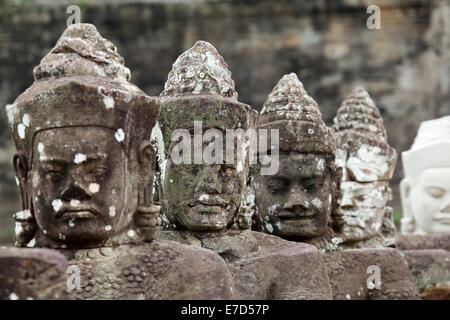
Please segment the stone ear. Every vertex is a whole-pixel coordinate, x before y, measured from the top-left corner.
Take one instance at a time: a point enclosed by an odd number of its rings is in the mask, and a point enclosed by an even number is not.
[[[22,208],[23,211],[29,209],[29,202],[27,189],[28,179],[28,171],[29,171],[27,158],[23,152],[19,152],[14,155],[13,162],[13,166],[16,173],[17,181],[20,192]]]
[[[411,183],[409,179],[405,178],[400,182],[400,190],[401,200],[402,206],[403,216],[401,220],[401,231],[405,234],[414,232],[415,226],[413,214],[412,210],[411,197]]]
[[[400,191],[402,202],[404,201],[402,200],[409,201],[410,199],[410,194],[411,184],[409,180],[410,179],[405,178],[401,180],[400,185]],[[405,208],[402,209],[405,211]]]
[[[153,192],[153,181],[155,172],[156,156],[155,150],[149,141],[144,141],[139,147],[138,152],[139,172],[138,195],[138,206],[150,206],[153,202],[152,196]]]
[[[145,180],[151,179],[152,181],[154,175],[156,163],[156,153],[153,147],[149,141],[146,141],[140,144],[138,157],[140,166],[140,172],[144,177]]]

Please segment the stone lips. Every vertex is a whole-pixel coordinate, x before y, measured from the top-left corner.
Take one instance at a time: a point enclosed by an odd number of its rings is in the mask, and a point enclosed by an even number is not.
[[[160,96],[161,98],[166,97],[173,97],[196,94],[213,94],[237,100],[238,95],[234,87],[234,83],[227,65],[222,57],[217,51],[215,47],[206,41],[197,41],[194,46],[180,55],[173,65],[172,69],[169,74],[165,87]]]
[[[334,119],[334,123],[333,127],[336,133],[339,149],[343,150],[346,159],[341,159],[345,162],[352,158],[358,158],[367,165],[369,172],[362,177],[353,177],[358,181],[364,182],[379,181],[389,181],[393,175],[398,156],[397,151],[387,143],[387,135],[382,118],[375,104],[367,92],[362,88],[356,88],[350,95],[345,98],[337,112],[337,116]],[[383,170],[377,165],[378,170],[370,170],[372,158],[367,155],[366,149],[375,155],[379,160],[388,165]]]
[[[224,131],[228,129],[236,129],[240,128],[244,130],[255,128],[257,117],[257,111],[248,105],[234,100],[216,95],[204,95],[200,96],[194,95],[189,96],[162,98],[161,105],[161,115],[159,121],[164,141],[164,150],[168,153],[172,135],[174,130],[179,129],[187,129],[193,132],[194,126],[194,121],[200,121],[202,124],[202,129],[216,128]],[[185,111],[190,109],[190,113]]]
[[[124,66],[124,58],[117,53],[117,48],[112,43],[101,36],[94,25],[90,24],[73,24],[68,27],[57,42],[55,46],[41,61],[39,66],[35,67],[33,74],[36,80],[46,78],[76,75],[85,75],[100,76],[128,81],[131,77],[130,70]]]
[[[68,77],[44,79],[37,81],[20,96],[16,100],[13,104],[6,107],[14,140],[18,150],[32,151],[33,137],[38,131],[55,128],[81,126],[96,126],[109,128],[116,131],[122,129],[126,143],[133,133],[142,140],[150,140],[150,128],[154,126],[160,111],[159,99],[148,96],[132,84],[121,81],[114,81],[107,78],[86,76],[72,76]]]
[[[258,129],[278,129],[280,138],[279,143],[279,149],[282,151],[296,151],[302,153],[320,153],[335,154],[336,143],[335,138],[334,131],[325,124],[317,104],[312,97],[310,97],[299,80],[295,73],[291,73],[282,77],[269,96],[262,109],[258,122]],[[271,145],[269,141],[267,145],[269,149]],[[267,138],[270,139],[270,133]]]

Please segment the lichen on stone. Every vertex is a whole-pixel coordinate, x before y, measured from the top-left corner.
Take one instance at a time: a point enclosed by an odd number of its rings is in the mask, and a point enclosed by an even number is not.
[[[227,64],[214,46],[205,41],[197,41],[194,46],[180,55],[173,65],[167,80],[163,91],[160,96],[161,98],[168,97],[174,97],[192,94],[213,94],[237,100],[238,95],[235,89],[235,85]]]
[[[117,53],[117,49],[114,44],[101,36],[94,25],[90,24],[73,24],[66,29],[54,47],[41,61],[39,66],[35,67],[33,74],[36,80],[55,77],[79,75],[87,75],[114,78],[127,81],[131,78],[130,70],[124,66],[124,58]]]

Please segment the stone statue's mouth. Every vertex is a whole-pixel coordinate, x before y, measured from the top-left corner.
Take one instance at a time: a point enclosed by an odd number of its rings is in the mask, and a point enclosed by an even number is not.
[[[60,217],[64,219],[83,218],[94,218],[99,214],[98,211],[92,208],[66,208],[59,211],[58,212],[57,217]]]
[[[216,206],[225,208],[228,204],[228,201],[216,195],[202,195],[199,200],[197,200],[193,201],[188,204],[190,207],[194,207],[199,205],[208,206]]]
[[[221,214],[224,212],[225,208],[225,206],[212,205],[198,204],[196,205],[191,207],[191,210],[201,214]]]
[[[450,225],[450,214],[437,214],[437,215],[433,217],[433,220],[442,224],[446,224]]]
[[[284,221],[295,220],[310,219],[314,217],[314,213],[303,209],[301,210],[290,211],[288,210],[284,210],[278,213],[277,216],[279,219]]]

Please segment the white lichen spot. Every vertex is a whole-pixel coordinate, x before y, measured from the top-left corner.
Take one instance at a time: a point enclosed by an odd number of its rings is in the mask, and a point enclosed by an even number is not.
[[[76,153],[74,159],[74,163],[77,164],[81,163],[87,160],[87,156],[86,155],[81,153]]]
[[[34,238],[27,244],[27,247],[31,248],[35,247],[36,241]]]
[[[75,199],[71,199],[73,200],[70,200],[70,205],[74,207],[78,206],[80,203],[80,201]]]
[[[116,208],[114,206],[110,206],[109,209],[109,214],[112,218],[113,217],[116,215]]]
[[[321,208],[322,206],[322,201],[320,199],[316,198],[315,198],[310,202],[317,208]]]
[[[268,210],[268,214],[271,215],[273,215],[276,211],[279,207],[280,209],[280,205],[281,204],[277,203],[275,204],[274,204],[270,206],[269,206]]]
[[[8,118],[9,124],[11,124],[13,123],[16,116],[18,112],[18,109],[16,105],[14,104],[8,104],[10,105],[6,105],[6,107],[5,107]]]
[[[122,142],[124,140],[125,136],[124,131],[120,128],[116,131],[115,136],[115,137],[118,142]]]
[[[351,300],[349,299],[351,298],[349,294],[347,294],[346,297],[347,300]]]
[[[110,109],[114,108],[114,99],[111,97],[105,95],[103,99],[104,104],[106,108],[106,109]]]
[[[55,212],[58,212],[59,211],[63,204],[62,200],[60,199],[55,199],[52,201],[52,205]]]
[[[74,219],[70,219],[72,220],[69,220],[68,224],[70,228],[71,227],[75,227]]]
[[[42,143],[38,143],[38,152],[43,152],[44,150],[44,145]]]
[[[63,234],[61,232],[58,236],[61,240],[65,240],[66,238],[67,237]]]
[[[239,161],[236,168],[236,171],[239,173],[243,171],[243,165],[241,161]]]
[[[280,221],[277,221],[275,224],[276,227],[280,230],[282,230],[282,225]]]
[[[273,227],[270,223],[266,223],[265,225],[265,229],[266,229],[268,233],[272,233],[273,231]]]
[[[28,114],[24,114],[22,118],[22,122],[24,126],[29,127],[30,123],[30,116]]]
[[[95,183],[91,183],[88,188],[89,188],[89,191],[93,193],[97,193],[98,192],[100,188],[99,184]]]
[[[18,222],[15,222],[15,233],[16,237],[17,237],[21,236],[24,230],[23,229],[22,223]]]
[[[25,126],[21,123],[20,123],[17,128],[19,137],[21,138],[19,139],[24,139],[25,137]]]
[[[16,293],[12,292],[9,296],[8,299],[11,300],[18,300],[19,298]]]
[[[135,231],[131,229],[127,232],[128,237],[133,238],[135,237]]]
[[[201,196],[200,194],[199,201],[205,201],[209,199],[209,195],[207,194],[202,194]]]
[[[107,231],[111,231],[112,227],[111,225],[107,225],[106,227],[105,225],[105,230]]]

